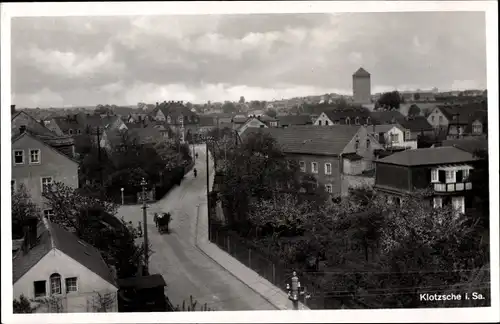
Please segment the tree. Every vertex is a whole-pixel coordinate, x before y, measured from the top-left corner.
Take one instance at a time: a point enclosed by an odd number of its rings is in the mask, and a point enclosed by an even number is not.
[[[420,108],[416,105],[414,104],[412,105],[411,105],[408,112],[408,116],[412,117],[419,116],[421,112]]]
[[[379,107],[384,107],[390,109],[399,109],[401,102],[402,102],[400,93],[397,91],[393,91],[391,92],[387,92],[382,94],[382,96],[378,99],[377,103]]]
[[[23,295],[21,295],[19,299],[19,300],[14,299],[13,302],[13,312],[14,314],[25,313],[33,313],[35,312],[37,308],[31,305],[31,302]]]
[[[90,238],[94,237],[93,231],[93,227],[96,223],[94,221],[95,215],[89,213],[90,210],[97,210],[115,215],[117,208],[115,204],[84,195],[79,194],[77,190],[68,186],[61,182],[54,182],[50,190],[45,190],[42,194],[46,201],[47,206],[55,213],[50,220],[55,223],[59,224],[67,230],[88,241],[86,238]]]
[[[23,237],[23,227],[27,219],[35,217],[39,217],[40,211],[36,204],[31,200],[31,197],[25,185],[21,183],[16,191],[12,193],[11,199],[12,201],[12,206],[11,210],[12,214],[12,234],[14,239]]]
[[[271,108],[271,109],[266,110],[266,115],[268,115],[270,117],[275,118],[277,116],[277,112],[276,110]]]
[[[231,102],[227,101],[222,105],[222,109],[224,113],[230,113],[237,112],[237,108],[235,104]]]

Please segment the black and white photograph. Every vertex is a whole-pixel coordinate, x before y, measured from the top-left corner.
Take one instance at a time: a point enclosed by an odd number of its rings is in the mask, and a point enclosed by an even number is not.
[[[495,1],[431,2],[392,1],[246,2],[199,2],[2,4],[2,137],[2,323],[295,322],[334,322],[499,321],[498,184],[498,6]]]

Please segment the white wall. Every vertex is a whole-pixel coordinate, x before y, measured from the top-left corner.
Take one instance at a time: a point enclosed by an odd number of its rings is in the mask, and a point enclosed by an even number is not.
[[[325,126],[327,121],[328,121],[328,126],[332,126],[333,124],[333,122],[327,117],[325,113],[321,113],[321,115],[314,121],[314,125],[319,126],[319,125],[324,126]]]
[[[22,294],[29,299],[34,298],[34,281],[46,280],[46,289],[48,296],[50,293],[50,282],[49,277],[54,273],[61,275],[62,289],[62,296],[66,299],[64,302],[67,308],[64,312],[88,312],[87,307],[87,301],[92,299],[99,292],[103,294],[107,292],[115,294],[115,302],[110,311],[117,311],[117,301],[116,296],[117,288],[73,259],[57,249],[53,249],[22,277],[13,285],[13,295],[14,299],[18,299]],[[66,294],[65,279],[69,277],[77,277],[78,288],[78,292]],[[42,307],[39,311],[43,311]]]

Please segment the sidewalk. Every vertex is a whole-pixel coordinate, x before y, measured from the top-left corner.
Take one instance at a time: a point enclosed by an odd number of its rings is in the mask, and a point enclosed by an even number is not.
[[[287,294],[264,278],[259,275],[251,269],[250,269],[208,240],[208,219],[206,202],[206,198],[205,201],[198,205],[195,245],[206,255],[225,269],[273,305],[280,310],[293,310],[292,302],[288,298]],[[310,309],[299,302],[299,310],[306,310]]]

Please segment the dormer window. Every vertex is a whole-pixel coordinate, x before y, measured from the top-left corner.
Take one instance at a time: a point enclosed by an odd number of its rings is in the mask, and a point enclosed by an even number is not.
[[[167,118],[167,123],[171,123],[171,118],[169,115]]]
[[[355,120],[355,124],[357,125],[361,124],[360,123],[359,117],[356,117]]]
[[[367,117],[366,122],[366,123],[368,126],[371,122],[371,118],[369,117]]]
[[[351,122],[349,117],[348,116],[345,120],[345,124],[348,125],[350,125]]]

